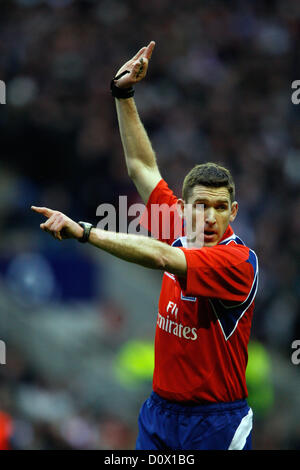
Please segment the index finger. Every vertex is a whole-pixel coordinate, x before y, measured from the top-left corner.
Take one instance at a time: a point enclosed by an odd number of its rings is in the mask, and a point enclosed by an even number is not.
[[[41,207],[31,206],[31,209],[38,213],[40,213],[47,217],[51,217],[51,215],[53,215],[55,211],[51,209],[45,207]]]
[[[144,57],[149,60],[150,60],[153,51],[155,46],[155,41],[151,41],[146,48],[146,50],[144,52],[143,57]]]

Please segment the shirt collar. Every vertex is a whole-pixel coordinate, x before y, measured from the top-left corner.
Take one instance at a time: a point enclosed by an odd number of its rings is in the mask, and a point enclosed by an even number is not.
[[[228,226],[219,242],[217,243],[219,244],[226,239],[229,238],[234,235],[234,232],[230,225],[228,225]]]

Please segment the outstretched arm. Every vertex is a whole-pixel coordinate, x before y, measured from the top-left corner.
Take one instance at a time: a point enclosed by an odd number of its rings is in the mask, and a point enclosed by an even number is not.
[[[181,277],[186,277],[187,266],[185,256],[182,250],[178,248],[170,246],[153,238],[131,234],[116,233],[94,228],[90,231],[89,243],[117,257],[129,262],[138,264],[142,266],[154,269],[165,270]],[[49,233],[59,240],[70,238],[80,239],[83,235],[83,230],[80,225],[62,213],[48,208],[32,206],[32,210],[45,216],[48,220],[40,225],[41,229]]]
[[[115,99],[118,120],[120,132],[128,173],[135,185],[144,203],[146,204],[151,193],[162,177],[157,166],[156,157],[147,133],[141,121],[133,98]],[[122,76],[119,80],[115,81],[115,85],[121,88],[129,88],[143,79],[147,72],[149,61],[156,43],[152,40],[147,47],[143,47],[134,57],[123,65],[119,70],[116,75],[117,76],[126,70],[128,73]]]

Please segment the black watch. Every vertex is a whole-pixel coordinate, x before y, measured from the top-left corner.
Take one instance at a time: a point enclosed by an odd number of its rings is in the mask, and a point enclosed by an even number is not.
[[[85,243],[88,241],[92,227],[93,228],[95,227],[90,223],[81,221],[77,223],[84,229],[83,236],[77,240],[81,243]]]
[[[126,70],[114,78],[111,82],[110,87],[112,96],[119,99],[125,99],[133,97],[134,93],[134,89],[133,87],[125,88],[127,89],[117,87],[115,84],[115,80],[116,81],[120,78],[126,74],[131,72]]]

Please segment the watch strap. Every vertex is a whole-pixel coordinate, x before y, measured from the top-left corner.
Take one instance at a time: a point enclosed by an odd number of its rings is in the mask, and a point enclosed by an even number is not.
[[[77,223],[84,229],[83,236],[77,240],[81,243],[85,243],[88,241],[90,234],[92,228],[94,228],[94,225],[90,224],[92,223],[84,222],[81,221]]]

